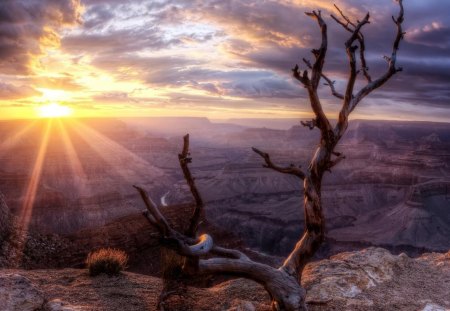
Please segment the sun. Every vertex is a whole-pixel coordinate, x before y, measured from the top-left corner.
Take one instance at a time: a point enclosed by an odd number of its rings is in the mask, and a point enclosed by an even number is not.
[[[73,112],[71,108],[67,106],[61,105],[57,103],[52,103],[44,105],[43,105],[38,108],[38,113],[39,117],[44,118],[53,118],[66,117],[71,116]]]

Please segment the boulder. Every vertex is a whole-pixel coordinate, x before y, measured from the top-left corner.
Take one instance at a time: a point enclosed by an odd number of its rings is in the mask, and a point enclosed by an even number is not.
[[[448,253],[426,253],[421,255],[417,260],[425,263],[448,273],[450,273],[450,251],[446,252]]]
[[[0,274],[0,310],[17,311],[30,311],[41,310],[45,301],[43,293],[34,286],[29,279],[19,274],[11,273]]]
[[[309,303],[326,303],[333,299],[352,300],[359,299],[361,303],[370,305],[374,302],[360,294],[367,289],[392,279],[394,274],[393,269],[398,257],[391,254],[387,250],[380,248],[369,248],[362,251],[356,252],[344,252],[331,257],[329,260],[323,260],[307,265],[303,273],[302,280],[302,284],[307,290],[307,297],[306,301]]]

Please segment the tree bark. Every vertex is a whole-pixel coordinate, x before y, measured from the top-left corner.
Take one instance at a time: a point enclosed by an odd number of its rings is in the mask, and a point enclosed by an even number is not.
[[[182,234],[171,228],[164,216],[142,188],[136,186],[148,210],[144,213],[151,225],[158,229],[166,246],[185,258],[183,267],[188,269],[188,273],[201,274],[227,273],[251,279],[263,285],[272,298],[272,310],[277,311],[296,311],[307,310],[305,302],[305,290],[300,286],[303,269],[321,245],[325,236],[325,220],[322,209],[321,190],[323,175],[346,157],[334,150],[348,127],[348,117],[362,99],[387,81],[402,68],[396,68],[397,51],[403,36],[402,26],[404,13],[402,0],[398,0],[400,12],[397,18],[393,18],[397,31],[391,56],[387,57],[388,67],[387,72],[374,81],[369,74],[365,55],[365,46],[364,37],[361,31],[364,25],[369,24],[369,13],[360,21],[354,23],[337,7],[343,21],[333,16],[331,17],[352,34],[345,43],[349,66],[349,75],[344,95],[337,91],[332,80],[322,73],[327,51],[327,26],[323,19],[320,11],[306,14],[316,20],[320,28],[322,41],[319,49],[311,50],[315,59],[314,65],[306,59],[302,59],[308,68],[301,73],[297,64],[293,70],[293,77],[301,83],[306,89],[315,119],[301,123],[313,130],[316,126],[321,131],[320,141],[306,171],[295,165],[283,166],[275,164],[269,154],[258,149],[252,148],[264,161],[263,167],[282,173],[295,176],[303,181],[304,193],[303,206],[305,217],[305,231],[289,255],[278,269],[251,260],[241,252],[216,246],[212,238],[206,234],[198,236],[197,230],[203,210],[204,204],[188,166],[191,161],[189,154],[189,135],[185,135],[183,150],[179,155],[180,165],[196,203],[189,229]],[[325,80],[333,95],[343,102],[336,126],[332,127],[322,107],[317,91],[321,77]],[[358,74],[356,52],[360,47],[359,60],[367,85],[354,95],[354,90]],[[208,254],[208,259],[200,258]],[[308,70],[312,71],[310,76]]]

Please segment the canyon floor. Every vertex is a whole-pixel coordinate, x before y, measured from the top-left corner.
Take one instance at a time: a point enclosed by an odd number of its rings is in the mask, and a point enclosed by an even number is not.
[[[328,259],[309,263],[303,273],[302,282],[307,291],[307,301],[310,311],[338,310],[396,310],[445,311],[450,309],[450,254],[429,253],[415,259],[410,258],[404,254],[396,256],[381,248],[369,248],[360,251],[340,253]],[[117,310],[124,311],[155,310],[162,285],[161,279],[145,275],[125,272],[115,278],[103,275],[93,278],[88,276],[87,271],[82,269],[41,270],[20,270],[2,269],[0,273],[0,310],[19,310],[86,311]],[[164,311],[234,311],[269,310],[269,297],[261,286],[249,280],[237,279],[224,282],[210,288],[199,288],[189,287],[180,295],[171,295],[164,307]]]
[[[299,125],[295,119],[283,129],[272,128],[270,120],[260,120],[264,126],[252,127],[231,123],[214,123],[202,118],[143,118],[139,119],[98,119],[74,120],[52,125],[46,148],[45,161],[37,162],[36,154],[43,142],[42,136],[48,127],[46,121],[0,121],[0,191],[4,196],[5,203],[15,216],[30,215],[26,225],[40,233],[68,236],[95,236],[98,229],[140,213],[144,207],[132,184],[139,185],[146,189],[154,201],[161,205],[163,212],[171,213],[174,205],[193,201],[179,166],[177,155],[182,145],[182,136],[188,131],[191,136],[191,170],[203,199],[208,220],[224,231],[232,232],[250,248],[270,255],[287,256],[303,230],[304,217],[301,206],[303,191],[302,186],[295,177],[262,168],[262,159],[251,150],[252,145],[269,153],[275,163],[283,166],[292,164],[307,167],[319,138],[319,131],[311,131]],[[322,187],[323,208],[327,225],[329,244],[322,257],[345,251],[371,246],[385,247],[396,253],[404,252],[414,257],[424,252],[447,251],[450,247],[450,217],[448,211],[450,195],[450,124],[443,123],[353,120],[337,150],[347,156],[332,172],[325,175]],[[34,186],[32,173],[39,172],[39,182]],[[235,232],[236,224],[241,230]]]

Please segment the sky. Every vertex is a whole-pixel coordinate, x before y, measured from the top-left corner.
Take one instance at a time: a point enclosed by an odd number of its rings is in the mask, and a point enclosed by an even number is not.
[[[329,16],[337,13],[329,0],[188,0],[142,1],[136,0],[0,0],[0,119],[36,117],[40,106],[54,104],[69,106],[75,117],[176,116],[199,116],[214,119],[241,118],[306,118],[312,116],[305,89],[291,77],[291,70],[297,62],[302,69],[302,57],[313,58],[310,51],[320,45],[320,33],[316,22],[305,15],[306,11],[320,9],[328,25],[329,45],[324,71],[336,84],[337,89],[344,90],[349,65],[345,54],[344,43],[349,34]],[[398,63],[404,70],[361,102],[353,114],[352,118],[375,119],[423,120],[450,122],[450,0],[404,0],[406,35],[398,53]],[[336,4],[353,20],[362,19],[367,11],[371,13],[371,23],[363,27],[366,43],[366,56],[370,72],[374,78],[382,74],[388,66],[382,56],[390,54],[396,30],[390,16],[398,13],[398,6],[394,0],[336,0]],[[341,102],[330,95],[328,86],[321,86],[319,93],[325,110],[332,119],[339,110]],[[365,84],[363,77],[359,77],[356,90]]]

